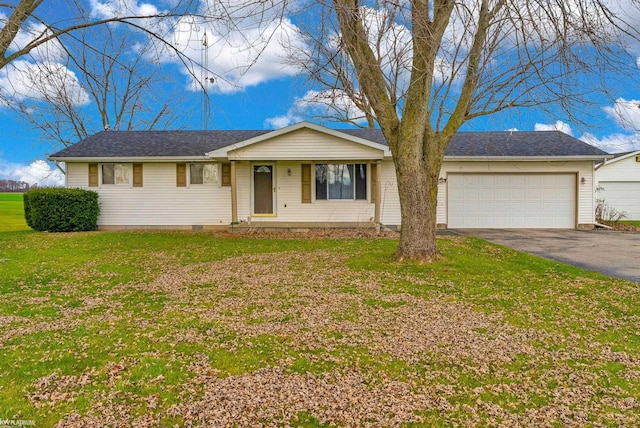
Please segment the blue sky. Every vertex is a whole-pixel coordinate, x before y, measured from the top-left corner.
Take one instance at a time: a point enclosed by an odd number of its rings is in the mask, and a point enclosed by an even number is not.
[[[201,40],[205,30],[209,31],[207,53],[209,70],[218,76],[213,84],[208,84],[210,116],[208,129],[270,129],[288,125],[305,119],[338,128],[346,125],[316,120],[310,114],[319,112],[318,106],[309,101],[311,95],[325,89],[311,86],[300,71],[284,61],[283,44],[302,46],[304,42],[295,36],[295,19],[286,17],[273,31],[274,37],[262,43],[259,35],[250,33],[251,23],[239,24],[236,32],[227,28],[216,28],[194,19],[180,21],[168,36],[179,43],[183,53],[198,63],[204,59]],[[559,114],[555,116],[537,109],[521,110],[483,118],[466,124],[463,130],[538,130],[557,129],[614,153],[640,149],[640,89],[633,84],[611,89],[611,99],[605,99],[589,111],[588,122],[593,126],[584,127]],[[0,102],[0,179],[12,179],[47,185],[62,184],[63,176],[53,165],[44,161],[47,156],[63,147],[44,140],[42,133],[7,105]],[[25,70],[52,54],[60,56],[55,60],[61,65],[67,88],[73,91],[78,107],[91,114],[92,102],[85,96],[81,77],[54,43],[44,52],[38,52],[0,71],[0,93],[10,100],[30,101],[29,115],[45,115],[47,111],[40,103],[43,97],[29,85]],[[165,52],[156,58],[145,58],[146,65],[156,67],[166,78],[163,90],[171,89],[177,100],[172,104],[181,126],[187,129],[202,129],[204,108],[202,93],[174,55]],[[94,19],[112,16],[120,11],[146,13],[162,10],[173,0],[150,2],[134,0],[86,0],[86,5]],[[50,4],[45,4],[37,11],[52,21],[61,19],[60,11]],[[130,44],[131,53],[140,52],[140,44],[145,42],[137,36],[131,35]],[[262,54],[249,69],[246,65],[255,57],[257,43]],[[24,30],[17,45],[29,39],[29,32]],[[9,12],[0,8],[0,27]],[[93,131],[100,130],[94,123]]]

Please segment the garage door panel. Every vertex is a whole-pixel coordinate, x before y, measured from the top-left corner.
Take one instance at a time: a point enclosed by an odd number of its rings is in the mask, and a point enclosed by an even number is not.
[[[576,190],[575,174],[450,174],[448,178],[448,227],[454,228],[575,228]]]
[[[527,182],[527,177],[523,175],[512,175],[510,180],[509,183],[514,186],[520,186],[522,187],[526,186]],[[500,176],[495,175],[497,181],[498,180],[500,179]]]
[[[478,190],[478,197],[483,200],[487,200],[494,199],[496,195],[495,189],[491,189],[483,188]]]

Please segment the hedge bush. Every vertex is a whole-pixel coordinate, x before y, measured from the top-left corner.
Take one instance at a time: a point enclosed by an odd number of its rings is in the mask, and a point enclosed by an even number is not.
[[[49,188],[29,190],[24,195],[24,206],[25,218],[28,226],[35,230],[54,232],[89,231],[97,229],[97,221],[99,213],[98,196],[97,192],[81,189]]]

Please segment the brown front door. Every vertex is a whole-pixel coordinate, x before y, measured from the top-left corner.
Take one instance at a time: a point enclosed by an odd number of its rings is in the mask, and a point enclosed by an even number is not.
[[[254,214],[273,214],[273,165],[253,165],[254,197]]]

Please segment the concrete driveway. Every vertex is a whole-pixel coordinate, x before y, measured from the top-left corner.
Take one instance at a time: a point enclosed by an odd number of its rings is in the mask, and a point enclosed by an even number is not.
[[[504,229],[458,229],[454,231],[460,235],[476,237],[524,252],[594,271],[610,276],[624,279],[640,283],[640,233],[623,232],[604,230],[585,231],[575,230]]]

